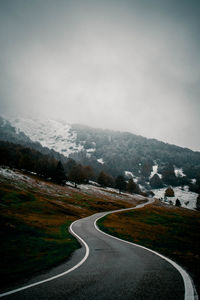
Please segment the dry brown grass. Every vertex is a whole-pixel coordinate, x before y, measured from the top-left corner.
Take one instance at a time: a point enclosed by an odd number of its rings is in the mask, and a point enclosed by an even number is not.
[[[200,214],[199,212],[186,209],[163,205],[158,202],[155,203],[134,211],[125,213],[119,213],[108,215],[104,220],[99,223],[100,227],[107,232],[122,238],[147,247],[157,251],[173,259],[185,268],[191,275],[194,280],[199,293],[200,293],[200,280],[199,282],[200,274]]]

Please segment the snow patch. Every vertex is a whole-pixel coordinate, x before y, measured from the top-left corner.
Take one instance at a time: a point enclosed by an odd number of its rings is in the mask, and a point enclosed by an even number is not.
[[[100,184],[94,181],[90,180],[89,179],[89,184],[99,187],[100,187]]]
[[[16,133],[24,132],[32,141],[37,142],[39,141],[43,147],[46,147],[62,154],[68,158],[69,154],[83,150],[83,145],[77,145],[76,142],[77,137],[76,132],[72,131],[71,127],[68,123],[61,121],[57,121],[49,119],[47,120],[32,119],[18,118],[19,119],[10,118],[9,120],[12,126],[16,128]]]
[[[127,197],[129,199],[133,200],[137,198],[138,199],[144,199],[144,197],[140,195],[136,194],[123,193],[119,193],[119,190],[117,189],[106,187],[105,188],[91,184],[81,184],[77,187],[80,188],[84,193],[84,191],[90,194],[93,193],[97,194],[111,197],[115,199],[122,199],[123,201],[124,197]]]
[[[130,178],[134,178],[134,177],[133,173],[129,171],[126,171],[124,172],[126,177]]]
[[[103,158],[100,158],[96,160],[101,164],[104,164]]]
[[[182,168],[180,168],[174,167],[174,170],[176,177],[182,177],[186,176],[184,173]]]
[[[88,153],[92,153],[96,151],[96,149],[92,148],[88,149],[85,151]]]
[[[66,181],[66,185],[69,186],[74,187],[74,184],[70,181]]]
[[[153,191],[155,195],[155,196],[153,197],[158,198],[167,203],[171,200],[174,206],[177,198],[180,200],[181,204],[182,207],[190,209],[195,209],[196,207],[196,201],[198,194],[193,192],[190,192],[188,186],[184,186],[184,188],[178,187],[173,187],[173,188],[175,195],[174,197],[166,197],[168,198],[164,199],[164,196],[166,188],[156,189],[151,190]]]
[[[6,168],[0,167],[0,175],[5,178],[8,179],[15,180],[19,181],[19,180],[23,181],[27,181],[27,182],[31,180],[29,177],[22,174],[17,171],[12,170],[8,168]]]
[[[152,169],[153,169],[151,172],[149,179],[151,179],[156,173],[158,175],[160,179],[162,179],[162,175],[158,173],[158,164],[154,164],[156,165],[153,165]]]
[[[129,179],[133,179],[135,183],[137,183],[139,179],[138,177],[134,175],[131,171],[125,171],[124,173],[126,178],[127,177]]]
[[[194,184],[196,184],[196,180],[197,181],[194,177],[192,180],[191,178],[191,183]]]

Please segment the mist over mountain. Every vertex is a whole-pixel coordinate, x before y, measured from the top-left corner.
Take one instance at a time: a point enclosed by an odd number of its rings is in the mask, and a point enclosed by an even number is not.
[[[82,125],[75,124],[71,125],[66,122],[53,120],[19,118],[6,120],[5,118],[0,118],[0,139],[2,140],[27,146],[43,153],[50,155],[59,160],[65,162],[70,158],[84,165],[89,165],[94,169],[96,174],[103,171],[115,177],[121,174],[127,178],[131,178],[146,189],[162,187],[166,185],[170,185],[175,186],[189,184],[195,184],[200,176],[200,152],[195,152],[189,149],[165,143],[154,139],[150,139],[127,132],[122,132],[109,130],[97,129]]]
[[[182,148],[177,146],[168,144],[154,139],[149,139],[126,132],[119,132],[107,130],[96,129],[80,125],[72,125],[72,129],[77,133],[77,142],[85,147],[83,151],[69,155],[74,158],[86,164],[90,163],[94,166],[101,165],[102,168],[114,176],[117,174],[125,174],[128,176],[133,176],[137,182],[148,188],[150,183],[153,186],[160,187],[164,184],[178,185],[187,184],[193,179],[199,177],[200,171],[200,153],[186,148]]]
[[[65,157],[61,154],[60,153],[55,151],[51,148],[46,147],[41,144],[38,140],[39,139],[33,139],[27,135],[21,130],[15,126],[11,125],[11,121],[10,123],[7,118],[3,117],[0,116],[0,140],[25,146],[26,147],[37,150],[43,154],[51,156],[59,160],[65,160]]]

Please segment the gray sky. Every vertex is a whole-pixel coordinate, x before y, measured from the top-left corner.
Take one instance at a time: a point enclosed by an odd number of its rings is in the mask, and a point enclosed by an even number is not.
[[[97,1],[93,0],[39,0],[0,0],[0,113],[5,114],[16,114],[35,115],[64,119],[70,123],[80,123],[102,128],[107,128],[136,133],[147,137],[151,137],[200,151],[200,141],[199,137],[200,119],[200,1],[190,0],[101,0]]]

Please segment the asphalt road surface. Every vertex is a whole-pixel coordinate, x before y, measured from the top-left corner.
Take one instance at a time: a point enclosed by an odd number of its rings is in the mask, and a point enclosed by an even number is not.
[[[73,232],[79,236],[82,240],[83,247],[77,250],[69,261],[50,271],[33,279],[28,282],[24,282],[25,286],[40,282],[45,279],[50,280],[8,295],[0,295],[8,299],[36,299],[58,299],[81,300],[85,299],[90,300],[102,299],[109,300],[127,299],[156,300],[184,299],[185,292],[183,279],[179,271],[168,262],[157,255],[147,250],[125,242],[116,239],[102,233],[95,228],[95,221],[105,213],[99,213],[77,221],[72,226]],[[74,267],[77,268],[62,276],[58,275]],[[61,276],[56,278],[50,279],[56,275]]]

